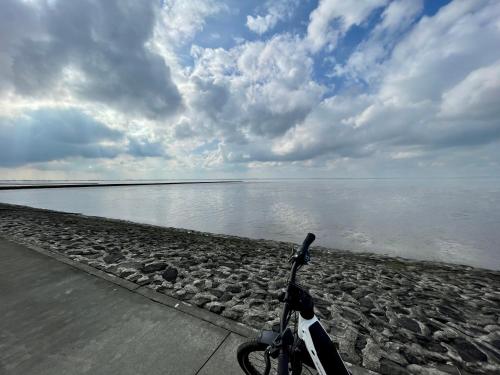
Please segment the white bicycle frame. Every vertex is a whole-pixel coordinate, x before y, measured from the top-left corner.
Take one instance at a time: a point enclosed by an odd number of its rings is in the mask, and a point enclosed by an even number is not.
[[[333,346],[334,345],[327,333],[324,329],[316,316],[311,319],[305,319],[299,314],[298,330],[298,334],[299,338],[303,340],[311,358],[318,373],[322,375],[329,375],[325,369],[326,365],[325,367],[322,362],[328,359],[326,358],[320,358],[320,350],[315,346],[314,342],[319,340],[314,340],[310,329],[316,322],[321,328],[322,332],[318,335],[322,335],[324,339],[328,338]],[[345,367],[345,364],[341,358],[340,359]]]

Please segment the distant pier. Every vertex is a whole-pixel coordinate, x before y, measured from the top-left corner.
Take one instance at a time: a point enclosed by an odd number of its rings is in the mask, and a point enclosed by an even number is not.
[[[35,184],[15,184],[9,185],[10,184],[0,185],[0,190],[10,190],[33,189],[41,189],[64,188],[83,188],[106,187],[131,186],[139,186],[162,185],[171,185],[194,184],[209,184],[232,183],[240,183],[244,181],[240,180],[217,180],[215,181],[182,181],[160,182],[122,182],[124,183],[116,182],[108,183],[104,182],[102,183],[98,182],[94,183],[57,183]]]

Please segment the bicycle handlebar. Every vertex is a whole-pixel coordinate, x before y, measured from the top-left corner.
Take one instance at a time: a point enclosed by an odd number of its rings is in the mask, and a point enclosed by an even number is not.
[[[314,241],[316,237],[315,236],[313,233],[308,233],[305,239],[304,240],[302,245],[300,249],[300,252],[307,252],[309,247]]]
[[[309,247],[314,241],[316,237],[313,233],[308,233],[302,244],[298,250],[297,253],[295,261],[299,264],[307,264],[309,260]]]

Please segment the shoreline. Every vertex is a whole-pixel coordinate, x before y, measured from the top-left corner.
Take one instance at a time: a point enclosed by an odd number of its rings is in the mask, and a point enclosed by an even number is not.
[[[314,297],[317,313],[328,332],[334,335],[346,360],[381,373],[441,373],[458,374],[457,367],[463,373],[493,374],[500,370],[500,271],[477,268],[471,266],[409,259],[369,253],[361,253],[312,246],[312,263],[301,271],[299,277]],[[284,284],[288,271],[287,259],[292,243],[269,240],[261,240],[143,224],[120,220],[0,203],[0,235],[15,242],[43,248],[164,294],[206,309],[255,328],[271,325],[279,319],[280,306],[276,298]]]
[[[275,243],[281,246],[287,246],[288,252],[292,246],[297,247],[301,243],[263,238],[255,238],[238,235],[202,231],[193,229],[178,227],[172,227],[149,223],[116,218],[86,214],[78,212],[61,211],[45,208],[9,203],[0,202],[0,212],[3,206],[11,206],[15,208],[36,210],[43,211],[50,213],[65,215],[72,215],[120,224],[120,223],[161,229],[172,230],[191,233],[204,236],[217,237],[228,239],[237,239],[247,241],[259,241]],[[410,258],[367,251],[357,251],[353,249],[340,248],[336,248],[320,245],[312,245],[311,248],[319,251],[328,253],[331,252],[376,259],[399,262],[407,264],[412,264],[418,267],[438,267],[469,270],[475,270],[488,273],[489,272],[500,275],[500,269],[493,269],[460,263],[446,262],[439,260],[434,260]],[[233,183],[238,181],[227,181]]]

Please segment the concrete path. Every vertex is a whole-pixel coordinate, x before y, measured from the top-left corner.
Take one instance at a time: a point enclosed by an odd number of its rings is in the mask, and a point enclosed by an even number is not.
[[[236,362],[235,348],[245,339],[240,335],[179,310],[156,302],[138,293],[119,286],[22,246],[0,239],[0,374],[46,375],[71,374],[148,374],[242,374]]]
[[[101,374],[111,375],[226,374],[243,374],[236,361],[236,347],[255,333],[249,328],[202,309],[189,305],[167,296],[69,259],[63,256],[40,249],[31,249],[0,238],[0,375],[52,375]],[[356,366],[349,366],[353,375],[375,374]]]

